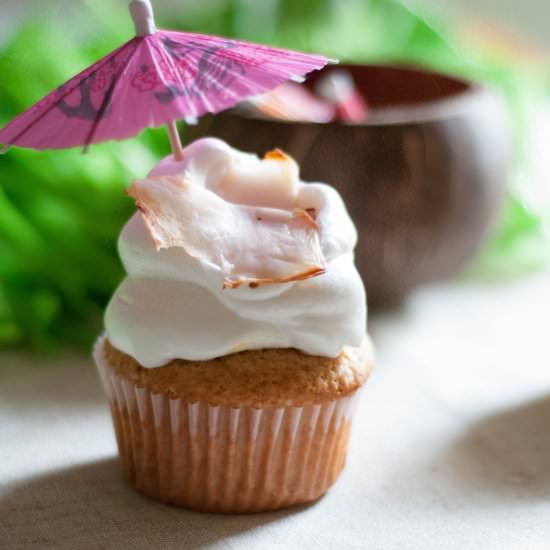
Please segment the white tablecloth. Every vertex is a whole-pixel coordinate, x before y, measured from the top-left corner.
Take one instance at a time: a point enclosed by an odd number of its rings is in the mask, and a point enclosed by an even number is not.
[[[318,503],[298,510],[246,516],[203,515],[160,505],[137,494],[122,481],[115,457],[115,444],[108,412],[93,365],[87,357],[75,355],[46,360],[5,352],[0,355],[0,550],[38,549],[81,550],[161,550],[209,548],[248,550],[291,549],[419,549],[548,550],[550,546],[550,278],[547,274],[507,283],[452,282],[421,290],[399,311],[371,317],[370,327],[378,352],[378,363],[358,412],[347,467],[338,484]]]

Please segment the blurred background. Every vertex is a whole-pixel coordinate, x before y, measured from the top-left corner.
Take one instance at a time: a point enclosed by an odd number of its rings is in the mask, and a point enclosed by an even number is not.
[[[449,183],[448,198],[469,196],[456,202],[454,232],[468,231],[467,198],[474,205],[489,199],[481,187],[461,185],[460,166],[473,163],[502,186],[503,200],[495,193],[492,209],[473,249],[453,267],[418,277],[410,287],[443,275],[490,279],[520,276],[547,268],[550,260],[550,165],[547,158],[550,139],[550,36],[547,31],[550,6],[542,0],[517,2],[496,0],[154,0],[158,26],[228,36],[290,48],[318,52],[351,63],[414,66],[484,86],[505,107],[496,115],[468,118],[468,133],[464,121],[439,112],[444,130],[431,112],[417,108],[440,100],[429,90],[397,122],[378,112],[374,99],[365,124],[372,142],[384,144],[389,126],[397,136],[397,144],[418,143],[419,136],[433,135],[437,143],[446,142],[451,157],[439,156]],[[100,330],[104,305],[124,274],[116,254],[116,237],[133,210],[133,202],[122,193],[132,177],[145,175],[169,149],[164,130],[150,130],[127,142],[96,145],[85,156],[78,150],[41,153],[15,149],[0,158],[0,348],[21,347],[45,353],[66,346],[88,347]],[[134,34],[125,0],[12,0],[2,0],[0,7],[0,126],[65,81]],[[399,163],[398,176],[404,186],[417,161],[408,166],[409,148],[395,161],[388,155],[375,193],[392,201],[392,189],[383,176]],[[405,218],[413,200],[408,194],[401,211],[393,210],[395,218],[384,216],[387,227]],[[409,253],[397,269],[403,271],[416,268],[426,257]],[[485,130],[494,123],[508,146],[490,140]],[[404,78],[390,84],[409,93],[416,81]],[[428,194],[442,182],[427,179],[418,192]],[[367,104],[374,77],[358,87]],[[475,144],[473,149],[461,149],[450,136]],[[215,131],[231,139],[230,118],[227,126]],[[329,181],[345,193],[346,180]],[[453,251],[453,245],[442,241],[436,246]],[[183,139],[197,130],[182,127]],[[407,251],[417,246],[414,241],[400,245]],[[354,211],[355,221],[361,225],[361,210]],[[370,237],[375,241],[377,228],[372,224]],[[480,162],[492,150],[491,163]],[[325,170],[310,177],[323,180]],[[428,156],[422,144],[418,158]],[[360,130],[351,126],[344,136]],[[428,217],[439,208],[432,203]],[[364,275],[369,288],[368,264]],[[274,134],[272,146],[281,145]],[[363,176],[368,189],[369,173]]]

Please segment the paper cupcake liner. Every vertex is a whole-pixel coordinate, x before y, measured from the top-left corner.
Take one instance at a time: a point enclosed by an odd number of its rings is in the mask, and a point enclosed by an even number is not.
[[[359,392],[329,402],[301,407],[232,408],[225,406],[212,406],[205,402],[191,403],[141,388],[122,377],[109,367],[103,353],[103,341],[99,340],[94,355],[106,394],[109,398],[120,456],[129,481],[140,491],[158,500],[196,510],[216,512],[251,512],[276,509],[308,502],[320,497],[335,482],[345,463],[352,419],[359,397]]]

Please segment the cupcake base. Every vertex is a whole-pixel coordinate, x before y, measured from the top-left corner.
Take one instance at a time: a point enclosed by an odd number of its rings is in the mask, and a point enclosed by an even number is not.
[[[320,498],[336,480],[344,466],[353,413],[359,397],[360,389],[332,401],[300,407],[292,406],[255,408],[246,406],[236,408],[223,405],[213,406],[203,401],[192,403],[141,387],[123,376],[109,365],[104,353],[104,339],[99,339],[94,354],[104,387],[109,398],[121,461],[130,483],[143,493],[160,501],[203,512],[239,513],[267,511],[306,503]]]

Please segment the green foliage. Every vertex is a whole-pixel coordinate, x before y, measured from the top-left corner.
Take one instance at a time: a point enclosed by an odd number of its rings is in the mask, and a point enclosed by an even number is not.
[[[87,155],[78,150],[39,152],[13,148],[7,155],[0,157],[0,345],[20,344],[40,350],[52,349],[59,343],[87,345],[100,329],[102,310],[106,301],[123,274],[116,253],[116,236],[133,209],[132,202],[122,192],[132,175],[146,173],[157,160],[165,146],[163,138],[153,131],[133,141],[95,146]],[[95,45],[79,47],[72,38],[55,26],[31,23],[19,31],[0,58],[0,71],[4,83],[0,88],[1,120],[8,120],[94,60],[99,54]],[[109,47],[116,41],[116,37],[110,40]]]
[[[103,307],[123,274],[116,252],[116,236],[134,208],[122,191],[133,176],[144,175],[169,147],[162,131],[148,131],[130,141],[94,146],[87,155],[77,151],[37,152],[15,149],[0,159],[0,346],[20,345],[46,351],[62,344],[88,346],[100,329]],[[200,3],[188,4],[177,19],[158,18],[162,26],[232,36],[294,48],[321,52],[344,60],[367,61],[410,61],[489,82],[503,91],[509,99],[520,138],[527,120],[521,106],[535,83],[497,59],[480,58],[457,45],[448,29],[438,29],[429,21],[414,14],[396,0],[229,0],[216,2],[217,9],[205,9]],[[6,122],[67,79],[132,36],[132,27],[123,2],[115,6],[111,0],[88,0],[82,10],[82,21],[73,24],[45,19],[27,24],[15,35],[0,57],[0,125]],[[510,270],[510,266],[533,267],[540,256],[542,225],[540,216],[524,206],[518,186],[506,208],[497,234],[483,254],[484,269]],[[522,141],[518,139],[518,163],[521,159]]]

